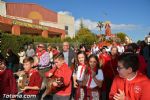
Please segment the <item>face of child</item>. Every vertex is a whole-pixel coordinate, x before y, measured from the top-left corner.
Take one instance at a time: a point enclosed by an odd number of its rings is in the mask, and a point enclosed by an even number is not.
[[[85,62],[85,58],[84,54],[80,54],[79,53],[78,58],[79,63],[84,64]]]
[[[0,62],[0,71],[4,70],[5,69],[5,65],[4,62]]]
[[[29,71],[33,66],[33,63],[28,62],[24,62],[26,63],[23,63],[23,66],[25,71]]]
[[[125,78],[127,78],[128,74],[128,69],[127,69],[124,67],[122,62],[118,62],[118,66],[117,69],[120,77]]]
[[[117,52],[118,54],[117,48],[112,48],[111,53],[113,55],[117,55]]]
[[[106,53],[106,49],[102,49],[102,53]]]
[[[54,64],[55,64],[57,68],[59,68],[63,65],[64,61],[65,60],[59,59],[58,58],[54,60]]]
[[[89,60],[89,64],[91,68],[94,68],[96,66],[97,62],[95,58],[90,58]]]

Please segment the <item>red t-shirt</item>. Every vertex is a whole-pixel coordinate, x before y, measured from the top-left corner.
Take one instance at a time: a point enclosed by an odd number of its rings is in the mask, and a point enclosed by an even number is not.
[[[63,96],[67,96],[71,94],[71,92],[72,80],[71,82],[72,71],[65,62],[62,66],[55,71],[54,76],[59,77],[63,77],[64,79],[64,85],[65,87],[61,90],[56,93],[58,95]],[[51,70],[45,73],[45,76],[48,77],[49,73],[53,73],[56,68],[57,67],[53,67]]]
[[[134,79],[129,81],[129,80],[122,78],[118,76],[116,76],[113,82],[109,96],[109,100],[114,100],[113,97],[116,94],[114,93],[118,93],[118,89],[119,89],[125,92],[125,100],[150,100],[149,89],[150,91],[150,81],[146,76],[141,73],[138,72],[135,78]]]
[[[114,59],[111,58],[108,62],[107,60],[107,64],[106,62],[102,67],[102,69],[104,76],[104,81],[102,86],[102,90],[105,91],[106,89],[106,84],[107,86],[106,79],[108,79],[112,82],[115,76],[118,75],[117,67],[118,65],[118,57],[117,57]]]
[[[138,55],[139,63],[140,63],[139,70],[141,73],[146,74],[146,70],[147,64],[145,61],[144,57],[142,55]]]
[[[116,75],[118,75],[117,67],[118,65],[118,57],[114,58],[116,59],[112,59],[112,58],[108,61],[107,62],[103,67],[102,65],[102,69],[104,74],[104,78],[106,78],[106,77],[113,80]]]
[[[99,60],[101,60],[104,66],[110,59],[110,56],[106,53],[103,53],[99,55]]]
[[[28,72],[29,76],[29,85],[27,86],[39,86],[37,87],[41,88],[42,80],[42,78],[39,73],[38,70],[32,69]],[[29,95],[37,95],[39,92],[39,90],[32,90],[31,89],[23,91],[24,94]]]
[[[17,89],[17,84],[15,78],[13,76],[13,72],[9,69],[7,69],[2,72],[0,72],[0,99],[3,95],[4,94],[17,94],[18,90]]]

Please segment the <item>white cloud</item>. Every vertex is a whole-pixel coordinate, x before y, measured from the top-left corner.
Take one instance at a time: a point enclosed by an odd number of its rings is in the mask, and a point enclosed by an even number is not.
[[[132,24],[111,24],[112,31],[113,30],[133,30],[137,28],[138,26],[139,28],[139,26]]]
[[[68,15],[72,15],[72,13],[68,11],[59,11],[58,14]]]
[[[98,30],[97,26],[97,22],[92,21],[88,19],[82,19],[83,25],[84,23],[84,26],[91,30]],[[80,26],[81,20],[81,19],[77,19],[75,22],[75,29],[78,30]]]
[[[138,28],[139,26],[132,24],[111,24],[111,28],[113,32],[113,30],[118,31],[124,30],[122,31],[127,30],[125,31],[129,30],[133,30]],[[95,21],[93,21],[89,19],[84,19],[82,18],[83,23],[85,27],[86,27],[93,31],[98,31],[97,22]],[[78,30],[80,26],[81,20],[82,19],[77,19],[75,22],[75,29]],[[101,29],[104,30],[104,29],[105,28]]]

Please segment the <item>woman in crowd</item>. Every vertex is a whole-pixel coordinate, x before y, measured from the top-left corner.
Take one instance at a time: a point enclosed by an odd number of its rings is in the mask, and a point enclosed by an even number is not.
[[[103,77],[103,73],[101,69],[100,70],[99,60],[97,56],[93,54],[89,56],[89,61],[88,59],[89,65],[88,70],[85,76],[84,82],[86,85],[86,90],[85,94],[86,100],[88,99],[89,100],[98,100],[102,99],[99,97],[101,96],[100,89],[102,87],[103,79],[104,79]]]
[[[48,45],[47,50],[49,54],[50,60],[50,67],[52,67],[53,63],[53,55],[52,46],[50,45]]]
[[[111,48],[110,55],[109,54],[110,59],[102,68],[104,75],[104,81],[103,88],[102,89],[104,95],[105,93],[107,94],[102,96],[106,99],[107,97],[107,100],[108,100],[108,96],[110,91],[111,85],[115,76],[118,74],[117,69],[118,64],[117,66],[118,62],[118,55],[119,57],[118,48],[116,46],[112,46]]]
[[[26,57],[26,53],[23,47],[21,47],[18,53],[19,58],[19,62],[20,66],[19,65],[19,70],[22,70],[23,68],[23,61]]]
[[[86,64],[87,58],[85,52],[81,51],[77,53],[77,62],[75,64],[74,73],[73,74],[73,78],[74,88],[76,88],[75,93],[75,100],[79,100],[79,99],[83,100],[84,98],[84,94],[83,96],[84,91],[83,86],[83,81],[85,73],[87,69],[87,62]]]

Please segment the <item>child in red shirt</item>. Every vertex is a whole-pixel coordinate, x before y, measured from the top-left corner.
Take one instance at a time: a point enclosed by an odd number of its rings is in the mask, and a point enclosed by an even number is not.
[[[132,53],[125,53],[127,54],[122,54],[118,59],[118,68],[119,76],[116,76],[113,82],[109,96],[109,99],[112,100],[150,100],[150,95],[148,93],[150,89],[150,81],[146,76],[136,70],[138,70],[139,63],[137,55],[136,55]]]
[[[64,57],[63,53],[60,53],[55,56],[54,57],[54,62],[55,66],[49,71],[45,73],[46,78],[47,77],[51,77],[54,76],[58,78],[63,78],[63,87],[61,87],[61,89],[56,92],[53,96],[53,100],[69,100],[71,92],[72,81],[71,80],[72,70],[69,68],[64,59]],[[53,82],[52,84],[55,88],[56,87],[60,88],[57,82]]]
[[[23,74],[27,74],[29,80],[27,81],[29,81],[27,86],[26,86],[22,89],[21,90],[23,91],[23,95],[36,95],[36,98],[35,97],[31,99],[39,99],[38,98],[38,94],[41,87],[42,81],[42,79],[38,71],[38,70],[32,68],[34,64],[34,61],[32,57],[28,57],[24,59],[23,62],[24,71],[21,72],[20,75]],[[21,87],[21,84],[18,80],[18,86]]]
[[[4,59],[2,58],[0,58],[0,100],[8,98],[6,99],[12,99],[13,97],[6,98],[8,97],[4,95],[13,95],[17,94],[17,87],[15,78],[13,76],[13,72],[9,69],[6,68],[6,64]]]

